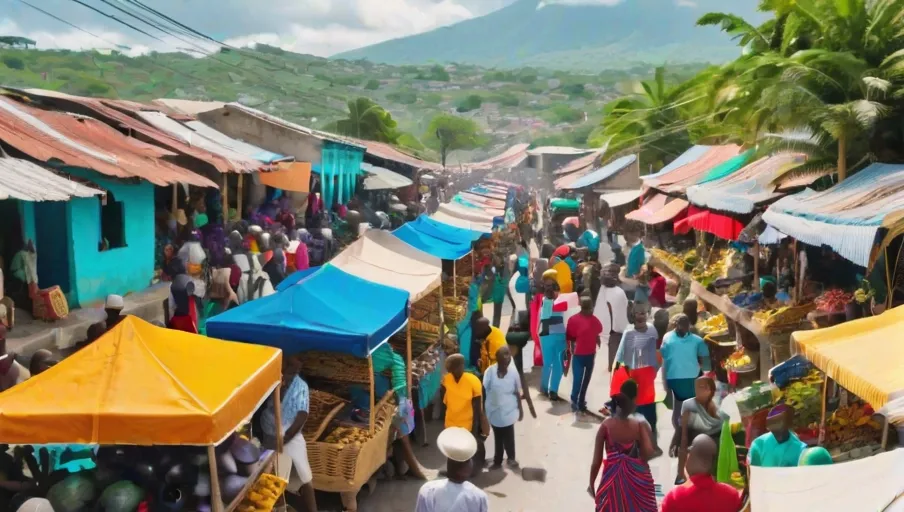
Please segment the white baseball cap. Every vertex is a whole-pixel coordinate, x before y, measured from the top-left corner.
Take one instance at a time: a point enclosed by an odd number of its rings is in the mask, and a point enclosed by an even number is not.
[[[105,303],[105,309],[117,309],[121,310],[124,306],[124,301],[122,297],[118,295],[112,294],[107,296]]]
[[[450,427],[442,431],[437,438],[437,444],[441,453],[448,458],[458,462],[465,462],[471,459],[477,453],[477,442],[472,433],[466,429],[459,427]]]

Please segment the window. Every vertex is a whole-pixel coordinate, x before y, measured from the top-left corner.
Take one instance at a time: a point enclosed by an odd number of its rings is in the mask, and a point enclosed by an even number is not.
[[[105,195],[100,198],[100,220],[101,228],[100,233],[99,250],[103,251],[127,246],[126,245],[124,226],[125,222],[123,203],[115,200],[113,193],[108,191]]]

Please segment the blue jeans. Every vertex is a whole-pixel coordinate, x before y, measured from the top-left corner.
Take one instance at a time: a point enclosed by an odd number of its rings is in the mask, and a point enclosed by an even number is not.
[[[541,348],[543,359],[543,365],[541,376],[540,390],[544,393],[557,393],[563,373],[564,354],[566,349],[565,335],[564,334],[554,334],[541,337]]]
[[[595,360],[595,354],[588,355],[572,355],[572,364],[573,382],[571,398],[572,410],[576,412],[582,410],[586,409],[586,395],[593,372]]]

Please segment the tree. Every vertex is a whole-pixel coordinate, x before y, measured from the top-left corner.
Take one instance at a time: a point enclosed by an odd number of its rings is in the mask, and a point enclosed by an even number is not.
[[[440,153],[442,164],[445,168],[448,154],[457,150],[469,150],[479,148],[486,144],[486,139],[477,124],[472,120],[449,114],[438,114],[431,121],[423,139],[427,145]]]
[[[356,138],[381,142],[394,143],[398,140],[400,133],[396,130],[397,124],[389,112],[369,98],[359,97],[358,99],[348,102],[349,117],[336,122],[336,129],[339,134]]]
[[[20,58],[13,56],[4,56],[2,60],[3,63],[7,68],[17,70],[25,70],[25,65],[24,61]]]
[[[482,106],[483,100],[479,95],[473,94],[467,96],[460,101],[456,109],[458,112],[463,113],[468,112],[479,109]]]
[[[379,81],[375,79],[371,79],[366,83],[365,88],[367,90],[378,90],[380,87],[380,81]]]

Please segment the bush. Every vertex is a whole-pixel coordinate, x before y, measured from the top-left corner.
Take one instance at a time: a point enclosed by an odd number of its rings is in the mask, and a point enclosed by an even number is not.
[[[379,81],[375,79],[371,79],[365,84],[365,89],[370,90],[375,90],[379,89],[380,85]]]
[[[458,105],[456,110],[461,113],[467,112],[479,109],[482,106],[483,100],[479,95],[473,94],[464,98]]]
[[[391,101],[399,103],[404,105],[408,105],[416,103],[417,99],[417,95],[414,91],[408,90],[399,91],[387,94],[387,98]]]
[[[6,56],[1,60],[7,68],[18,70],[25,70],[25,65],[24,61],[20,58],[12,56]]]

